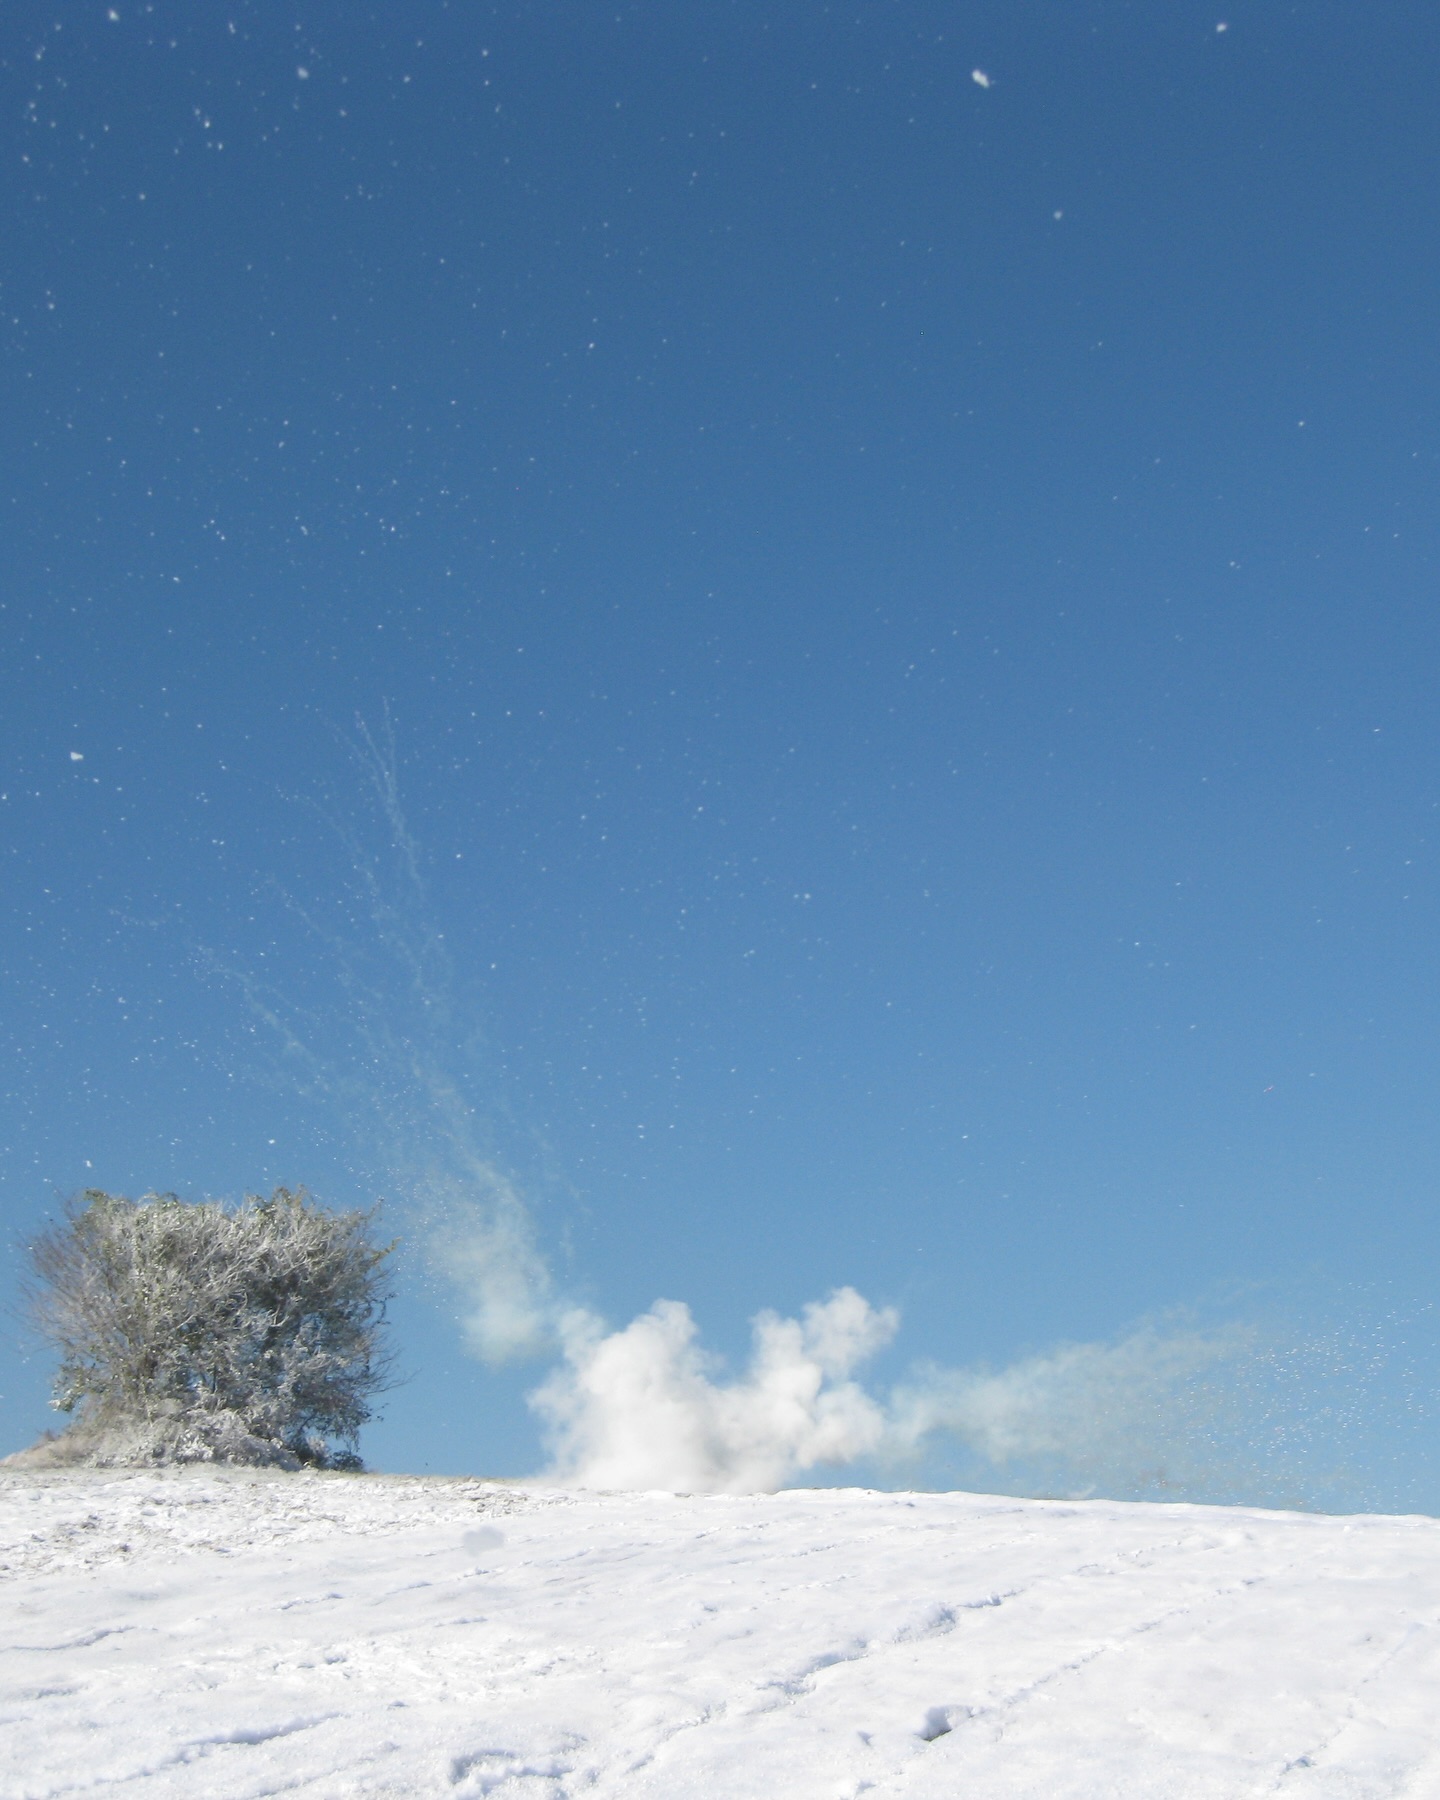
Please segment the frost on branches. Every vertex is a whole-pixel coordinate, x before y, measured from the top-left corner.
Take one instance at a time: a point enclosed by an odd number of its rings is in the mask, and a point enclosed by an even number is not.
[[[129,1199],[90,1189],[30,1246],[33,1276],[28,1295],[33,1322],[60,1355],[52,1404],[75,1420],[64,1433],[23,1454],[28,1462],[121,1465],[206,1461],[285,1467],[358,1468],[357,1437],[392,1369],[382,1341],[390,1249],[372,1242],[373,1210],[338,1213],[321,1208],[301,1190],[278,1188],[268,1200],[253,1195],[237,1206],[184,1202],[172,1195]]]

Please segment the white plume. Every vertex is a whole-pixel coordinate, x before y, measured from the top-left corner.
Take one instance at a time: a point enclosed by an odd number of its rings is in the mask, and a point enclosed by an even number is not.
[[[792,1320],[767,1312],[755,1318],[752,1360],[743,1378],[727,1384],[713,1379],[713,1364],[695,1344],[696,1325],[683,1303],[662,1300],[622,1330],[607,1334],[591,1313],[573,1312],[561,1325],[566,1361],[532,1396],[532,1404],[551,1429],[555,1478],[589,1488],[741,1493],[774,1490],[799,1473],[823,1464],[843,1464],[880,1449],[888,1431],[883,1408],[848,1377],[854,1367],[889,1341],[900,1322],[893,1309],[874,1309],[853,1289],[844,1287]]]
[[[553,1455],[549,1478],[588,1488],[738,1493],[772,1490],[821,1465],[842,1466],[869,1457],[892,1464],[913,1458],[937,1442],[963,1446],[998,1472],[1012,1466],[1044,1471],[1067,1492],[1104,1486],[1167,1491],[1196,1484],[1216,1457],[1215,1425],[1230,1390],[1204,1377],[1252,1349],[1254,1332],[1237,1324],[1208,1331],[1143,1327],[1115,1343],[1070,1345],[999,1370],[922,1368],[883,1402],[850,1378],[858,1365],[893,1338],[900,1320],[894,1308],[877,1309],[847,1286],[793,1320],[766,1311],[754,1320],[752,1360],[742,1377],[726,1382],[696,1342],[696,1324],[684,1303],[662,1300],[623,1329],[609,1333],[589,1311],[569,1312],[559,1326],[565,1361],[530,1397],[548,1428]]]

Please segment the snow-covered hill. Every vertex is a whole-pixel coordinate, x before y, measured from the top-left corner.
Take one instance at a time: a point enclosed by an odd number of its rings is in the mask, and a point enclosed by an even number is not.
[[[1424,1518],[1325,1518],[1241,1510],[818,1490],[749,1498],[563,1494],[462,1481],[181,1471],[167,1474],[0,1474],[0,1591],[3,1595],[0,1790],[8,1800],[54,1796],[506,1796],[514,1800],[886,1796],[1038,1800],[1440,1795],[1440,1522]]]

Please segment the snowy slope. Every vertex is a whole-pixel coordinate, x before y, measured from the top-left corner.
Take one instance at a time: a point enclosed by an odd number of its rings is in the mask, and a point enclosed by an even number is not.
[[[562,1494],[458,1481],[180,1471],[169,1475],[0,1473],[0,1792],[5,1796],[332,1796],[679,1797],[944,1796],[949,1800],[1440,1796],[1440,1522],[1419,1518],[1326,1518],[1237,1510],[819,1490],[750,1498]]]

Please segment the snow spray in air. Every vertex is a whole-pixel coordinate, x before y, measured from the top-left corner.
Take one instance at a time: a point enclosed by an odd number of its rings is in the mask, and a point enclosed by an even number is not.
[[[354,806],[301,801],[345,858],[338,890],[309,901],[273,880],[265,888],[303,933],[307,952],[300,964],[317,969],[330,990],[315,1002],[209,950],[201,954],[202,973],[238,986],[249,1014],[279,1048],[289,1083],[336,1118],[358,1161],[384,1190],[407,1240],[420,1246],[432,1278],[456,1295],[467,1350],[492,1366],[553,1351],[557,1339],[554,1285],[532,1212],[496,1143],[496,1081],[481,1038],[458,1014],[459,983],[444,936],[431,924],[420,854],[401,807],[393,732],[387,711],[377,733],[358,720],[354,738],[341,738],[362,782],[364,805],[357,824]]]
[[[323,955],[344,997],[343,1018],[313,1011],[211,954],[206,968],[236,982],[302,1091],[331,1107],[388,1185],[408,1234],[424,1244],[433,1272],[458,1294],[466,1348],[487,1363],[544,1358],[554,1365],[529,1396],[550,1448],[549,1479],[596,1488],[750,1493],[862,1464],[870,1477],[1039,1493],[1372,1507],[1388,1498],[1363,1482],[1364,1432],[1417,1407],[1415,1383],[1400,1397],[1385,1386],[1383,1332],[1360,1348],[1354,1327],[1303,1330],[1293,1319],[1222,1316],[1207,1324],[1179,1315],[1147,1322],[1111,1342],[1064,1345],[996,1369],[919,1366],[886,1394],[862,1386],[857,1372],[899,1332],[899,1315],[845,1286],[791,1318],[757,1316],[749,1365],[732,1378],[701,1348],[688,1306],[662,1299],[618,1331],[562,1293],[551,1271],[533,1210],[494,1141],[501,1085],[466,1034],[450,952],[429,920],[420,853],[402,810],[389,715],[377,734],[361,723],[348,746],[364,782],[370,818],[362,829],[345,826],[341,809],[315,809],[349,857],[339,903],[308,906],[274,888]]]
[[[586,1487],[710,1492],[770,1491],[819,1466],[848,1464],[883,1449],[890,1425],[882,1406],[850,1377],[856,1367],[895,1335],[900,1318],[892,1308],[875,1309],[855,1290],[843,1287],[825,1301],[807,1306],[800,1321],[763,1312],[755,1321],[752,1363],[740,1380],[716,1381],[712,1365],[696,1344],[696,1326],[686,1305],[662,1300],[622,1330],[607,1334],[593,1314],[576,1311],[563,1320],[564,1363],[536,1390],[531,1402],[551,1431],[555,1477]]]

